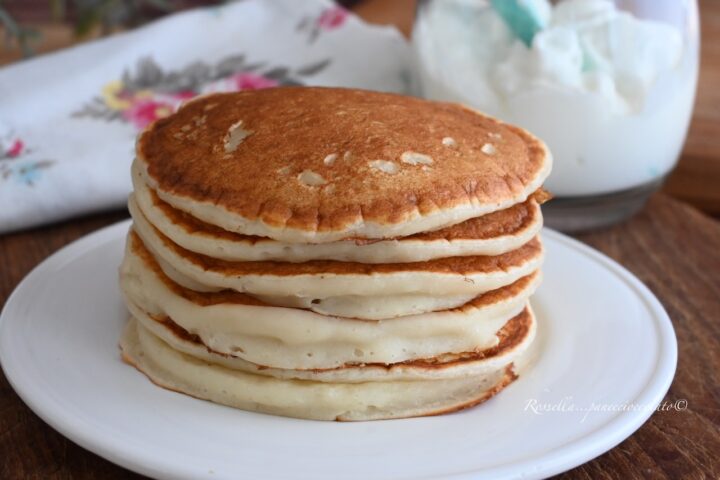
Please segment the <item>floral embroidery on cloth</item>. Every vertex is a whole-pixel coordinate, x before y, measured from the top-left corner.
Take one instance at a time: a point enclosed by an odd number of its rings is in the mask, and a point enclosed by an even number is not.
[[[305,32],[308,37],[308,43],[314,43],[323,32],[328,32],[339,28],[343,26],[349,16],[349,12],[345,9],[339,6],[332,6],[322,10],[319,15],[312,17],[305,17],[301,19],[296,28],[297,32]]]
[[[111,121],[117,120],[131,123],[140,131],[153,121],[166,116],[175,111],[182,102],[201,94],[267,88],[282,85],[303,85],[302,78],[319,73],[331,63],[328,59],[292,70],[285,67],[269,67],[264,63],[247,63],[245,55],[235,55],[224,58],[213,66],[201,61],[193,63],[178,71],[164,71],[152,58],[146,57],[139,61],[134,73],[126,69],[120,80],[114,80],[104,86],[100,95],[88,102],[79,110],[73,113],[73,117],[86,117]]]
[[[0,184],[5,181],[12,180],[28,186],[34,186],[37,180],[40,178],[42,170],[46,169],[56,162],[49,160],[30,160],[23,158],[27,156],[31,151],[19,137],[10,129],[0,124]]]

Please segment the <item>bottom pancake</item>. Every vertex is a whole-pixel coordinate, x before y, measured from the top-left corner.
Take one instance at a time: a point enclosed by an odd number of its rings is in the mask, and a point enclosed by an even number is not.
[[[152,381],[162,387],[199,398],[245,410],[306,419],[354,421],[412,417],[442,414],[474,406],[490,398],[517,378],[512,363],[500,364],[479,374],[430,380],[414,380],[353,383],[327,383],[310,380],[283,379],[241,371],[205,361],[175,350],[135,320],[131,318],[121,341],[123,359],[145,374]]]

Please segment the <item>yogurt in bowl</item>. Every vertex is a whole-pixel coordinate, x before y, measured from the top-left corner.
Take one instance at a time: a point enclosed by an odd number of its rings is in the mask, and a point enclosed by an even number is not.
[[[685,138],[693,106],[698,72],[697,8],[693,1],[564,0],[552,3],[546,0],[421,0],[413,34],[423,94],[430,98],[465,103],[504,120],[521,125],[545,140],[555,157],[553,172],[545,186],[561,199],[601,199],[608,209],[607,195],[621,194],[650,184],[638,207],[676,163]],[[584,221],[573,223],[594,226],[610,220],[593,222],[583,210]],[[625,215],[611,215],[615,220]]]

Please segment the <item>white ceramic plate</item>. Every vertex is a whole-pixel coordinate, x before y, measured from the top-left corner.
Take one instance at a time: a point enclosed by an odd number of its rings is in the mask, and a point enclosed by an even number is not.
[[[340,423],[305,421],[244,412],[198,400],[153,386],[143,375],[120,361],[117,343],[127,316],[118,291],[117,274],[129,222],[124,222],[89,235],[48,258],[25,279],[10,298],[0,318],[0,359],[6,375],[22,399],[46,422],[76,443],[122,466],[153,477],[179,479],[220,478],[395,479],[440,478],[540,478],[572,468],[612,448],[642,425],[665,395],[673,377],[676,364],[676,341],[671,324],[659,301],[636,278],[608,258],[554,231],[544,231],[547,253],[544,283],[533,302],[539,318],[539,358],[535,366],[506,390],[480,407],[441,417],[359,423]]]

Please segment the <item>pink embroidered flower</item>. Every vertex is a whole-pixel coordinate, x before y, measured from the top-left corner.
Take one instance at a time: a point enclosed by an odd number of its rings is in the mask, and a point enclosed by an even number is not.
[[[325,9],[317,19],[317,26],[323,30],[332,30],[341,27],[348,17],[348,12],[344,8],[336,6]]]
[[[139,129],[144,128],[157,119],[167,116],[174,110],[171,104],[151,99],[143,99],[135,100],[131,106],[122,113],[124,118],[132,123]]]
[[[25,147],[23,142],[19,139],[15,139],[10,146],[6,151],[7,157],[14,158],[19,156],[22,154]]]
[[[234,85],[237,90],[256,89],[270,88],[279,85],[278,81],[253,73],[240,73],[233,76]]]

